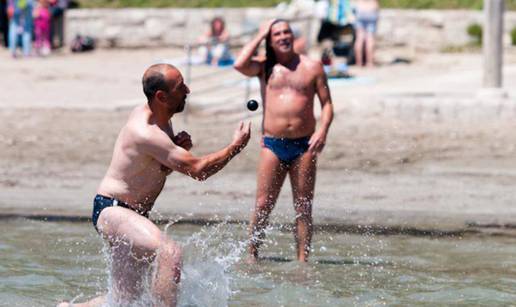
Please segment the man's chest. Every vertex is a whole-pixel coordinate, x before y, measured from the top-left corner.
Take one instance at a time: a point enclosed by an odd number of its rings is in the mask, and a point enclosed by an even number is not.
[[[268,84],[269,88],[277,90],[280,89],[291,89],[302,93],[306,93],[313,92],[315,82],[314,73],[303,68],[298,68],[294,70],[289,69],[281,65],[277,65],[273,67],[272,72],[269,78]]]

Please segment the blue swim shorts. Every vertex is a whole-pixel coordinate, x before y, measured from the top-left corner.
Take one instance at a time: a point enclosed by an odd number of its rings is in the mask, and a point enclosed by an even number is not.
[[[356,18],[356,27],[364,30],[368,33],[374,34],[377,30],[377,26],[378,18],[379,17],[378,12],[358,12]]]
[[[272,151],[279,159],[282,163],[288,166],[289,165],[308,150],[310,137],[305,137],[293,139],[283,138],[279,138],[264,136],[263,141],[264,146]]]
[[[92,221],[93,225],[98,232],[97,224],[100,215],[102,211],[106,208],[114,206],[118,206],[126,208],[132,210],[141,215],[148,218],[149,212],[142,213],[132,208],[126,203],[121,201],[114,198],[104,196],[99,194],[95,196],[93,203]]]

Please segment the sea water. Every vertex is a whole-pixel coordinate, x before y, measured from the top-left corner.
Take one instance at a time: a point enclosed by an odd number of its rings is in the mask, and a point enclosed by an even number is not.
[[[246,249],[246,225],[224,224],[209,226],[173,225],[166,229],[167,236],[179,242],[184,247],[184,261],[179,299],[179,306],[365,306],[388,305],[474,305],[504,306],[514,304],[516,298],[516,238],[504,237],[477,236],[437,238],[399,235],[377,236],[340,233],[314,233],[313,250],[308,264],[301,264],[293,260],[295,253],[292,233],[270,229],[261,253],[263,260],[257,265],[245,265]],[[22,219],[0,220],[0,306],[53,306],[61,300],[82,302],[98,295],[106,294],[110,286],[108,258],[103,252],[103,243],[89,223],[46,222]],[[145,306],[145,300],[134,305]]]

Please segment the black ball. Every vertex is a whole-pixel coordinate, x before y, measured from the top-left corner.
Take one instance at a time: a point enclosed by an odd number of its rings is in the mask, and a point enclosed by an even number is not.
[[[253,111],[257,110],[259,105],[259,104],[256,100],[252,99],[247,102],[247,106],[248,110]]]

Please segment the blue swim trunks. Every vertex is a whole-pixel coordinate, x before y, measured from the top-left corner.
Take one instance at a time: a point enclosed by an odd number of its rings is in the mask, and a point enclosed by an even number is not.
[[[133,209],[126,203],[113,198],[108,197],[101,195],[96,195],[94,199],[93,204],[92,221],[93,225],[98,232],[97,224],[101,212],[106,208],[114,206],[118,206],[126,208],[132,210],[141,215],[148,218],[148,212],[142,213]]]
[[[264,136],[263,141],[264,146],[272,151],[279,159],[282,163],[288,166],[289,165],[308,150],[310,137],[304,137],[295,139],[281,138],[270,137]]]
[[[375,12],[357,12],[355,26],[360,29],[362,29],[368,33],[374,34],[377,30],[377,24],[379,15],[377,11],[373,11]]]

